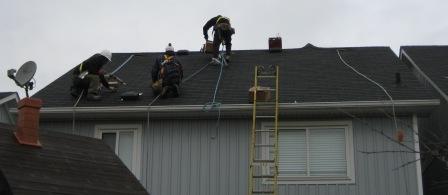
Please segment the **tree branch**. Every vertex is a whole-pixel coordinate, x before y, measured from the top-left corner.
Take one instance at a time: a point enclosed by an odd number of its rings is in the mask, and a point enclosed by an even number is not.
[[[359,151],[357,152],[361,152],[361,153],[369,155],[370,154],[385,153],[423,153],[425,152],[409,151],[404,151],[400,150],[396,151],[392,150],[384,150],[382,151]]]
[[[405,163],[400,166],[393,169],[394,171],[409,165],[414,163],[420,160],[421,159],[415,159],[417,160],[413,160]]]

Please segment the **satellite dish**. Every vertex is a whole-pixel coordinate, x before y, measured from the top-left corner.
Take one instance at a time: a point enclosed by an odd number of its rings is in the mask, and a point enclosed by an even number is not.
[[[33,82],[29,81],[33,78],[36,71],[37,67],[36,63],[32,61],[28,61],[20,67],[17,72],[17,74],[15,69],[12,69],[8,70],[8,77],[14,80],[16,84],[20,87],[25,88],[27,98],[28,96],[28,90],[32,90],[33,88]],[[14,75],[15,72],[16,74]]]
[[[33,77],[36,71],[37,67],[36,63],[32,61],[28,61],[20,67],[15,76],[17,83],[20,87],[22,87],[28,83]]]

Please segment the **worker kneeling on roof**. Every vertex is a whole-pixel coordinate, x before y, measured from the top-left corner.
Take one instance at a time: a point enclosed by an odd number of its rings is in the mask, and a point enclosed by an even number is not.
[[[152,70],[152,79],[153,85],[152,83],[153,92],[155,96],[159,95],[163,98],[170,97],[178,97],[180,94],[180,84],[183,77],[183,69],[182,65],[179,60],[175,57],[174,47],[169,43],[165,50],[165,54],[161,57],[156,60]]]
[[[104,72],[102,69],[102,67],[110,62],[112,55],[110,51],[105,50],[100,53],[95,54],[74,68],[73,73],[73,83],[71,87],[71,95],[76,98],[83,94],[80,93],[87,93],[87,100],[101,100],[100,91],[101,84],[105,87],[110,90],[116,90],[112,87],[110,87],[104,76]]]
[[[206,41],[208,40],[208,30],[213,26],[214,35],[213,42],[213,55],[212,62],[219,65],[220,61],[218,59],[219,48],[221,43],[224,43],[226,47],[226,52],[225,59],[228,63],[230,61],[231,49],[232,44],[231,43],[231,36],[235,33],[235,29],[231,27],[230,20],[229,18],[218,15],[218,16],[211,18],[203,27],[203,34]]]

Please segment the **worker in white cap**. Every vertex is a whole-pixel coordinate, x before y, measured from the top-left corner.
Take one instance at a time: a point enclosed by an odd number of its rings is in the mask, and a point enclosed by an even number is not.
[[[102,52],[95,54],[74,68],[73,73],[73,84],[71,88],[71,95],[76,98],[80,95],[82,95],[81,92],[86,92],[88,100],[100,100],[101,98],[99,91],[101,84],[107,89],[114,90],[113,88],[109,86],[104,76],[103,66],[111,62],[112,57],[112,53],[107,50],[103,50]]]
[[[180,94],[180,90],[179,86],[183,77],[183,68],[180,62],[175,56],[174,48],[170,42],[165,49],[164,55],[156,60],[152,70],[152,84],[153,92],[155,96],[159,95],[163,98],[170,97],[178,97]]]

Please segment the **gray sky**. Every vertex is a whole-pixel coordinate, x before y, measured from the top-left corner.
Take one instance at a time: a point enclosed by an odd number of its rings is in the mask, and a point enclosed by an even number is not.
[[[233,38],[233,49],[267,49],[267,38],[278,34],[283,38],[283,48],[295,48],[302,47],[308,42],[320,47],[381,46],[389,46],[397,53],[400,45],[448,45],[448,22],[447,18],[448,0],[315,0],[311,1],[297,0],[227,0],[222,2],[206,0],[165,0],[161,1],[137,0],[0,0],[0,91],[19,91],[21,97],[25,96],[23,90],[16,86],[6,75],[6,71],[11,68],[17,68],[26,61],[33,60],[39,66],[36,74],[37,86],[31,93],[35,93],[93,54],[107,48],[113,52],[158,52],[163,50],[168,42],[172,42],[177,49],[199,50],[203,42],[202,27],[208,19],[219,14],[229,17],[236,32]]]

